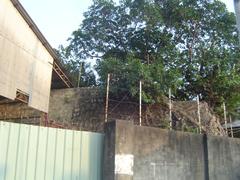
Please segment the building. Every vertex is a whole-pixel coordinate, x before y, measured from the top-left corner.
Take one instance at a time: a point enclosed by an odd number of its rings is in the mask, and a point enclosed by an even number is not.
[[[69,88],[73,86],[61,65],[58,57],[55,52],[18,0],[0,0],[0,119],[17,118],[25,116],[23,112],[19,113],[19,109],[26,111],[32,110],[44,113],[48,113],[49,104],[50,90],[52,89]]]
[[[223,124],[223,128],[226,128],[227,126],[228,133],[231,138],[231,136],[232,134],[234,138],[235,137],[240,138],[240,120],[235,120],[234,122],[230,123],[229,122],[226,126],[224,125]]]
[[[234,0],[234,4],[236,16],[237,24],[238,31],[240,32],[240,0]],[[240,39],[240,34],[239,36],[239,41]]]

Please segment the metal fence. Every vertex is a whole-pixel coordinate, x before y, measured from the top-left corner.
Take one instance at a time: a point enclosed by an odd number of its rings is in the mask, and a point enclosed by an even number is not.
[[[102,134],[79,131],[75,131],[62,129],[58,129],[36,126],[3,122],[0,121],[0,180],[18,180],[22,179],[27,180],[66,180],[75,180],[79,179],[84,180],[102,180],[102,163],[103,143],[104,135]]]

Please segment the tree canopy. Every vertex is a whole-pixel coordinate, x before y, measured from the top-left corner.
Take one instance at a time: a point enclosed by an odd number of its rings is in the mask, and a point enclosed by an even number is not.
[[[99,85],[104,85],[108,73],[112,74],[112,84],[111,91],[117,96],[121,96],[125,93],[129,93],[133,97],[137,97],[138,91],[138,83],[140,79],[144,81],[143,92],[144,90],[143,99],[147,102],[157,102],[161,96],[167,93],[169,88],[174,89],[174,98],[181,100],[189,100],[194,98],[198,95],[218,112],[223,101],[226,101],[229,109],[233,110],[239,106],[240,73],[239,59],[240,57],[235,15],[227,11],[225,4],[217,0],[122,0],[117,3],[111,0],[94,0],[92,5],[84,15],[85,18],[79,28],[73,32],[69,40],[69,45],[61,50],[67,64],[73,64],[70,69],[74,69],[76,63],[85,59],[98,59],[94,69],[98,72],[99,78]]]

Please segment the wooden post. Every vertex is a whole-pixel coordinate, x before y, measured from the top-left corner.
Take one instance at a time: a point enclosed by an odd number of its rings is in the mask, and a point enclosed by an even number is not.
[[[78,82],[77,87],[80,87],[81,74],[82,72],[81,73],[83,64],[81,61],[80,65],[79,70]]]
[[[170,126],[170,130],[172,130],[172,106],[171,93],[171,88],[169,88],[169,120]]]
[[[110,78],[110,74],[108,74],[107,79],[107,84],[106,95],[106,99],[105,114],[105,122],[109,121],[108,120],[108,109],[109,95],[109,88]]]
[[[232,117],[230,115],[229,120],[230,118],[230,122],[231,134],[232,139],[234,137],[233,132],[232,121]]]
[[[199,130],[200,135],[202,132],[201,117],[200,110],[200,105],[199,94],[197,97],[197,102],[198,112],[198,116]]]
[[[226,106],[225,102],[223,102],[224,118],[225,126],[225,131],[228,136],[227,123],[227,119]]]
[[[139,125],[142,126],[142,80],[140,80],[139,85]]]

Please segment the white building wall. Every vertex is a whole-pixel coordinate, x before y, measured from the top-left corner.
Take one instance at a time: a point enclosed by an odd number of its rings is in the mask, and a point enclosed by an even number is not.
[[[17,10],[13,5],[10,0],[0,0],[0,95],[8,98],[14,100],[16,96],[17,89],[26,92],[29,96],[29,106],[44,112],[48,111],[50,91],[51,84],[52,68],[53,58],[48,52]]]
[[[240,0],[234,0],[235,12],[236,12],[237,24],[238,29],[239,33],[240,33]],[[239,35],[239,41],[240,39],[240,34]]]

